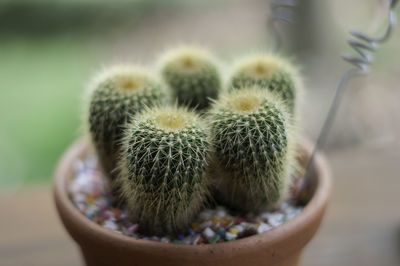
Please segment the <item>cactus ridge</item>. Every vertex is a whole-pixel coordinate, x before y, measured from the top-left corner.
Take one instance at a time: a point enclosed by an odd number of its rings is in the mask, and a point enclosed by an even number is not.
[[[210,146],[207,129],[199,117],[186,109],[173,107],[159,107],[147,111],[135,118],[129,125],[124,138],[120,179],[122,183],[123,195],[126,199],[129,211],[133,220],[140,221],[142,230],[152,234],[168,233],[172,234],[184,229],[203,206],[208,196],[208,183],[204,175],[207,163],[207,158]]]
[[[298,95],[301,85],[301,83],[297,69],[296,69],[286,61],[280,57],[269,55],[257,55],[247,57],[239,61],[233,69],[233,74],[231,75],[229,87],[230,90],[245,87],[249,87],[255,85],[265,88],[274,93],[288,106],[288,110],[293,114],[296,110],[298,103],[297,103],[299,95]]]
[[[220,172],[222,180],[223,192],[228,200],[228,204],[244,211],[259,211],[268,206],[279,201],[283,195],[288,177],[288,152],[289,124],[290,116],[287,112],[285,106],[270,93],[256,86],[257,87],[244,88],[234,91],[223,97],[215,103],[211,112],[211,133],[214,146],[214,155],[222,171]]]
[[[161,75],[170,89],[174,98],[177,99],[178,104],[187,106],[201,110],[206,109],[210,104],[210,99],[217,99],[221,86],[221,78],[214,59],[211,54],[204,50],[198,48],[188,47],[182,47],[168,53],[164,57],[161,69]]]
[[[157,83],[145,69],[138,66],[118,66],[108,70],[99,77],[95,83],[91,95],[89,107],[89,129],[94,143],[106,172],[110,173],[116,167],[116,160],[119,149],[119,144],[122,137],[122,133],[125,123],[128,122],[130,117],[135,114],[146,106],[150,106],[161,103],[167,95],[162,87]]]

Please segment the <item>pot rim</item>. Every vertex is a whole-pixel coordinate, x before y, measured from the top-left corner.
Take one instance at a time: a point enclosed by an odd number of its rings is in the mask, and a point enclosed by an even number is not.
[[[157,253],[167,254],[176,254],[177,257],[181,253],[191,253],[196,257],[202,254],[209,254],[210,250],[216,253],[220,250],[223,254],[226,249],[243,251],[244,246],[247,251],[260,245],[265,246],[272,246],[281,244],[291,239],[295,235],[300,234],[303,230],[307,230],[308,221],[317,219],[324,211],[330,194],[331,186],[331,177],[330,170],[324,156],[317,153],[315,157],[313,167],[318,181],[316,189],[311,199],[301,212],[292,219],[279,226],[265,232],[233,241],[212,244],[196,245],[181,245],[170,243],[164,243],[148,240],[137,239],[114,232],[99,225],[93,222],[80,212],[74,205],[70,199],[67,187],[68,181],[74,173],[72,169],[76,158],[84,156],[89,149],[90,145],[90,141],[88,137],[83,137],[75,142],[65,153],[62,157],[57,167],[53,184],[53,192],[57,208],[62,221],[73,238],[79,243],[83,242],[99,245],[116,245],[121,250],[149,253],[157,257]],[[312,150],[312,145],[307,141],[303,139],[301,142],[308,158]]]

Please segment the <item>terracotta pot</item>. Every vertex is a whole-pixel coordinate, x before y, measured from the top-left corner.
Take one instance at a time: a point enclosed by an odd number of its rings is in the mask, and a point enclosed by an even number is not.
[[[79,158],[84,157],[89,148],[89,143],[88,139],[82,139],[73,145],[62,158],[56,171],[54,183],[54,196],[60,217],[70,235],[80,246],[86,265],[91,266],[114,265],[122,266],[145,265],[202,265],[227,265],[231,266],[238,265],[266,265],[275,266],[298,265],[299,259],[303,249],[316,232],[322,220],[330,192],[330,174],[326,163],[323,157],[317,156],[314,165],[313,173],[317,185],[312,198],[302,212],[291,220],[278,227],[263,233],[234,241],[214,244],[196,245],[182,245],[162,243],[145,240],[139,240],[113,232],[94,223],[80,213],[69,199],[67,188],[68,183],[74,175],[73,163]],[[304,143],[303,150],[302,163],[305,163],[307,158],[310,154],[310,145]]]

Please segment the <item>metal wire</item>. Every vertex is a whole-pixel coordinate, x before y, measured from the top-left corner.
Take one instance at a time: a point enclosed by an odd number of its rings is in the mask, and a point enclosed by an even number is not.
[[[318,137],[312,154],[307,166],[303,183],[305,187],[312,183],[311,178],[311,169],[312,169],[316,153],[321,149],[322,149],[326,142],[327,136],[331,128],[341,101],[346,83],[355,75],[366,73],[368,71],[369,67],[373,60],[372,52],[373,52],[377,49],[378,45],[388,40],[392,32],[396,22],[396,17],[395,8],[399,0],[389,0],[389,20],[387,28],[382,37],[371,37],[358,31],[351,30],[349,34],[353,37],[348,40],[349,45],[358,53],[355,55],[350,55],[346,54],[341,56],[343,59],[355,67],[348,70],[344,73],[338,86],[328,112],[327,117],[322,127]]]
[[[311,171],[314,163],[315,157],[319,150],[323,148],[326,142],[327,137],[333,123],[343,96],[345,86],[350,79],[356,75],[366,73],[373,60],[372,54],[378,47],[378,45],[386,41],[391,35],[396,22],[395,8],[400,0],[389,0],[389,20],[387,28],[384,34],[380,37],[371,37],[358,31],[352,30],[349,31],[351,37],[347,42],[357,54],[346,54],[342,55],[342,59],[355,67],[348,70],[344,73],[335,92],[335,94],[328,111],[327,117],[323,124],[307,166],[300,190],[304,193],[308,193],[314,184],[312,178]],[[270,0],[270,7],[271,13],[268,22],[268,26],[270,30],[275,36],[275,41],[274,50],[277,51],[281,48],[282,42],[282,38],[277,28],[277,22],[294,23],[294,9],[296,6],[296,0]],[[301,195],[300,198],[306,198]]]
[[[282,37],[277,27],[277,22],[293,23],[294,19],[294,14],[293,10],[296,6],[296,0],[270,0],[270,15],[268,21],[268,27],[275,37],[275,43],[273,47],[275,51],[279,50],[282,44]]]
[[[354,39],[349,39],[348,42],[349,44],[361,57],[350,55],[342,55],[342,58],[349,63],[357,67],[364,72],[368,70],[369,65],[371,64],[373,59],[370,53],[376,50],[379,44],[387,40],[390,36],[393,28],[396,22],[396,15],[394,10],[395,4],[398,0],[391,2],[389,14],[389,23],[385,34],[381,37],[376,38],[368,36],[364,34],[357,31],[351,30],[350,33]]]

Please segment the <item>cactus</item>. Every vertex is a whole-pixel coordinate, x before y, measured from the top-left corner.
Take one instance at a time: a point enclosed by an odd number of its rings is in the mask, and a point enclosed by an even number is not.
[[[182,47],[166,53],[161,62],[161,74],[164,80],[169,87],[174,97],[180,105],[187,105],[198,110],[203,110],[210,106],[210,99],[216,99],[219,93],[221,86],[221,79],[213,56],[207,51],[202,49],[191,47]]]
[[[158,84],[147,70],[140,66],[126,66],[115,66],[107,69],[96,78],[91,87],[89,102],[89,112],[88,116],[89,124],[89,130],[91,134],[94,145],[99,155],[104,170],[114,179],[113,169],[115,169],[117,160],[122,133],[124,126],[130,117],[146,106],[151,106],[163,102],[166,95],[162,87]]]
[[[268,90],[278,95],[281,99],[288,107],[289,111],[293,114],[296,113],[296,109],[298,105],[299,94],[301,91],[301,83],[297,69],[296,69],[287,61],[278,56],[265,54],[261,55],[248,56],[239,61],[233,68],[232,74],[229,80],[229,90],[255,85],[255,84],[263,87],[268,88]]]
[[[133,221],[140,222],[140,229],[144,232],[150,234],[173,234],[184,229],[198,213],[203,206],[208,196],[208,182],[204,175],[210,146],[208,130],[201,118],[187,108],[166,106],[150,109],[137,116],[129,124],[124,136],[122,154],[119,167],[120,173],[118,178],[122,190],[121,194],[127,205],[127,209]]]
[[[217,186],[225,204],[240,211],[247,212],[258,212],[268,208],[279,202],[287,192],[290,179],[289,174],[293,152],[290,137],[291,130],[290,125],[290,116],[285,107],[272,93],[262,88],[255,86],[232,91],[214,103],[209,116],[211,127],[211,134],[214,147],[214,162],[219,170],[218,175]]]

